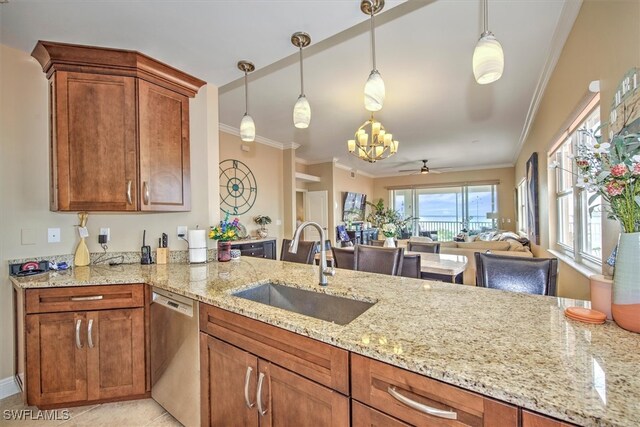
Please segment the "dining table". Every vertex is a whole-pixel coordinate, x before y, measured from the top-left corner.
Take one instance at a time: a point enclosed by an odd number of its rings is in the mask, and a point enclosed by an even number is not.
[[[412,255],[419,254],[421,258],[421,278],[444,281],[448,281],[452,283],[461,283],[462,274],[466,267],[468,261],[466,256],[449,254],[431,253],[408,251],[405,248],[404,255]],[[326,252],[328,265],[333,265],[333,256],[330,250]],[[315,262],[318,263],[320,258],[320,253],[315,253]],[[342,248],[345,249],[355,250],[355,246]]]

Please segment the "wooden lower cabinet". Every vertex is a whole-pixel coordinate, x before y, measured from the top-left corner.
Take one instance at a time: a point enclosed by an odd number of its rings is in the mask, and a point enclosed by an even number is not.
[[[573,425],[571,424],[560,421],[538,414],[524,410],[522,412],[522,427],[569,427]]]
[[[352,398],[371,407],[413,426],[474,426],[478,427],[509,426],[518,427],[518,408],[457,387],[446,384],[394,366],[351,353],[351,370]]]
[[[209,426],[281,426],[316,427],[320,426],[345,427],[349,425],[349,400],[346,396],[269,362],[255,356],[250,353],[201,332],[201,375],[202,387],[201,392],[202,406],[201,410],[202,424]]]
[[[26,395],[28,404],[43,407],[66,405],[75,405],[92,402],[123,399],[129,397],[141,397],[146,394],[145,307],[47,313],[37,312],[39,305],[27,305],[25,320],[25,359]],[[68,288],[39,290],[32,295],[27,294],[27,300],[44,299],[67,298]],[[106,300],[107,286],[97,290],[104,291],[100,301],[95,295],[74,297],[74,304],[85,302],[90,306]],[[119,292],[127,289],[123,286],[115,290]],[[134,289],[142,285],[127,285]]]
[[[410,425],[389,416],[381,412],[360,403],[356,401],[352,401],[352,426],[355,427],[410,427]]]

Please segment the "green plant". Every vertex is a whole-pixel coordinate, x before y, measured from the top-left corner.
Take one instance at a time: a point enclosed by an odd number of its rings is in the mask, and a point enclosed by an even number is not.
[[[216,240],[223,241],[237,240],[239,231],[239,219],[237,218],[230,222],[228,213],[226,213],[225,218],[220,221],[219,225],[210,228],[209,234],[209,238]]]
[[[271,224],[272,221],[270,217],[262,215],[258,215],[253,218],[253,220],[256,224],[260,225],[261,228],[264,229],[266,225]]]
[[[371,209],[370,213],[367,216],[367,221],[372,223],[373,226],[380,229],[386,224],[392,224],[396,226],[395,235],[399,238],[402,231],[407,230],[414,218],[410,216],[403,219],[401,214],[397,211],[390,208],[385,208],[383,199],[379,199],[376,203],[366,202]]]

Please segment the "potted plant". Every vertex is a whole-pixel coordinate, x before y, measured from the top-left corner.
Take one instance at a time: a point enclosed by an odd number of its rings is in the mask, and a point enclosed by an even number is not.
[[[397,226],[393,223],[387,223],[382,226],[381,230],[385,237],[385,241],[383,246],[388,247],[395,247],[395,243],[394,238],[397,233]]]
[[[395,228],[393,237],[401,237],[402,230],[406,230],[411,222],[414,218],[410,216],[403,219],[399,212],[390,208],[385,208],[383,199],[379,199],[376,203],[366,202],[371,209],[371,211],[367,217],[367,221],[371,222],[374,228],[382,229],[387,224],[393,224]]]
[[[266,238],[268,235],[268,231],[266,227],[265,226],[269,224],[271,224],[272,220],[269,216],[262,215],[258,215],[253,218],[254,222],[260,226],[259,231],[258,229],[258,234],[260,238]]]
[[[590,138],[578,146],[575,162],[578,170],[578,185],[596,193],[589,200],[590,205],[599,195],[606,203],[609,219],[617,220],[621,227],[615,263],[612,302],[612,315],[617,324],[626,329],[640,333],[640,282],[638,278],[638,261],[640,257],[640,136],[636,134],[616,135],[608,142],[601,142],[601,135],[596,135],[597,131],[584,131]],[[590,212],[596,207],[590,206]]]
[[[210,228],[209,234],[209,238],[213,239],[217,241],[217,255],[218,261],[225,262],[231,259],[230,251],[231,247],[231,241],[239,239],[239,219],[237,218],[230,222],[229,219],[229,214],[227,213],[224,219],[220,221],[219,225]]]

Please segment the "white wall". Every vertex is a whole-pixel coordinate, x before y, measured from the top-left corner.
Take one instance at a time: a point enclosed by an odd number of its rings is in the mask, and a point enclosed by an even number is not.
[[[8,279],[8,259],[74,253],[77,240],[75,226],[78,222],[77,213],[57,213],[49,211],[49,148],[47,80],[38,63],[26,53],[0,45],[0,303],[0,379],[13,375],[13,329],[11,284]],[[88,225],[90,235],[88,245],[91,252],[101,251],[96,238],[100,227],[111,227],[110,251],[138,251],[141,245],[142,230],[146,229],[154,249],[161,232],[169,234],[169,249],[186,250],[186,244],[176,238],[176,226],[181,225],[205,228],[218,220],[218,88],[208,85],[200,89],[196,97],[190,100],[191,170],[192,211],[183,213],[127,214],[89,214]],[[61,243],[47,244],[47,227],[61,228]],[[34,234],[36,243],[28,245],[20,243],[23,229]]]

